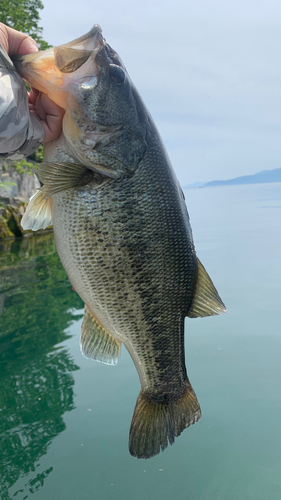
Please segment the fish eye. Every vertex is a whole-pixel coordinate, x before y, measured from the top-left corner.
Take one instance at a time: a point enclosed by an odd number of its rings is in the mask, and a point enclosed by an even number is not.
[[[125,73],[121,67],[120,66],[111,64],[109,70],[109,75],[112,80],[119,85],[120,85],[124,82],[125,78]]]

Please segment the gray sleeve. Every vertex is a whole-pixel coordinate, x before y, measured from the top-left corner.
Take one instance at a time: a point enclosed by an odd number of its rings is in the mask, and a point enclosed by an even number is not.
[[[45,135],[44,130],[39,121],[29,112],[27,92],[23,81],[16,71],[12,62],[0,44],[0,158],[21,159],[33,153],[40,145],[43,141]]]

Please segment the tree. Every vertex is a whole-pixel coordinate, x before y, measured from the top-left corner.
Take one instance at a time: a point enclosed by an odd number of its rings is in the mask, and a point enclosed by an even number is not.
[[[0,21],[8,26],[31,36],[37,43],[40,50],[45,50],[51,46],[42,37],[43,28],[39,26],[40,19],[39,12],[44,6],[41,0],[0,0]],[[41,145],[39,149],[30,155],[29,159],[37,163],[43,162],[43,148]],[[18,168],[25,169],[27,173],[30,168],[25,160],[15,161],[14,167]],[[0,187],[4,187],[8,186],[8,183],[0,183]],[[26,83],[27,90],[30,90],[30,86]]]
[[[38,12],[44,8],[43,3],[39,0],[0,0],[0,20],[5,24],[19,31],[26,33],[36,40],[39,50],[44,50],[50,47],[50,46],[42,37],[43,28],[39,26],[40,17]]]

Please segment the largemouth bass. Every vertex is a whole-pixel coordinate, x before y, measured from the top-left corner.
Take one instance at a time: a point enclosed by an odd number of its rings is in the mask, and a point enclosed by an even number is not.
[[[36,230],[52,224],[58,254],[74,288],[86,304],[81,336],[81,350],[85,356],[109,364],[117,364],[123,343],[130,353],[139,375],[141,386],[130,429],[129,448],[131,454],[139,458],[149,458],[163,450],[186,428],[200,419],[201,413],[200,407],[187,375],[184,346],[184,319],[220,314],[226,310],[208,274],[196,256],[189,218],[183,195],[156,127],[117,53],[105,42],[99,26],[95,25],[89,33],[69,43],[43,52],[17,57],[14,62],[22,77],[65,109],[62,134],[58,139],[44,147],[44,163],[39,166],[39,175],[43,186],[31,199],[22,221],[23,228]]]

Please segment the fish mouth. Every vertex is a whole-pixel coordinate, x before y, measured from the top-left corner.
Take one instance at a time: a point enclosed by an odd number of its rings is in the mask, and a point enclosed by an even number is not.
[[[29,54],[22,56],[14,56],[13,61],[16,68],[20,75],[33,87],[45,93],[55,102],[66,110],[68,90],[72,82],[86,77],[94,77],[98,75],[100,69],[95,60],[98,53],[104,47],[105,43],[100,26],[96,23],[89,32],[82,36],[68,43],[35,53]]]

